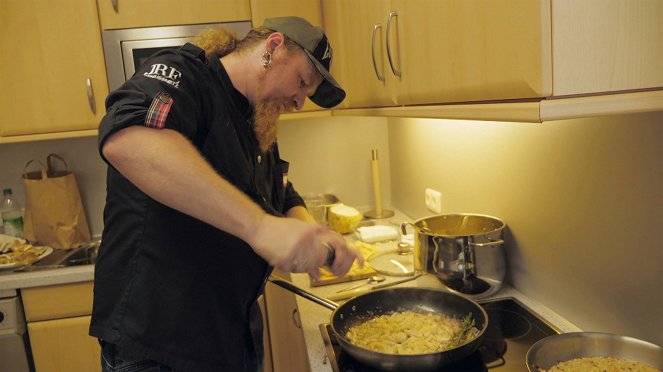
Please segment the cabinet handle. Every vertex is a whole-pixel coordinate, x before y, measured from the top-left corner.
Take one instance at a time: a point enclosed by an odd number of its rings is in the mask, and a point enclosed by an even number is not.
[[[296,307],[292,312],[292,317],[294,325],[298,328],[301,329],[301,322],[300,318],[298,314],[298,310]]]
[[[113,8],[116,14],[117,12],[118,14],[118,0],[111,0],[111,3]]]
[[[381,29],[382,27],[380,23],[374,25],[374,28],[372,34],[372,43],[371,47],[372,55],[372,60],[375,73],[378,80],[383,82],[385,81],[385,77],[379,73],[376,61],[375,53],[376,39],[376,35],[377,31]]]
[[[91,79],[87,77],[86,82],[87,94],[88,98],[88,102],[90,106],[90,108],[93,114],[96,114],[96,105],[93,91]]]
[[[392,57],[390,45],[391,45],[390,39],[391,31],[390,31],[392,19],[398,16],[397,11],[391,11],[388,16],[386,34],[386,41],[387,53],[390,66],[392,71],[395,76],[401,77],[401,72],[396,69],[393,62]]]

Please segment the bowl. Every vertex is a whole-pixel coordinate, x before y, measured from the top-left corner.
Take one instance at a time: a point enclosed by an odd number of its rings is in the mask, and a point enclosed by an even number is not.
[[[611,357],[644,363],[651,367],[663,370],[663,348],[655,344],[634,338],[607,333],[593,332],[573,332],[550,336],[540,340],[530,347],[526,356],[526,363],[529,371],[537,372],[541,369],[548,369],[558,363],[576,358],[595,357]]]

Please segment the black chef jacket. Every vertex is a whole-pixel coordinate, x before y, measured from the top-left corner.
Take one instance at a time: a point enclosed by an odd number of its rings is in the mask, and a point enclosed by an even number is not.
[[[107,198],[104,213],[105,225],[95,273],[94,301],[90,334],[116,345],[122,356],[151,359],[181,370],[244,370],[256,362],[256,345],[262,341],[250,335],[249,315],[271,269],[244,241],[157,202],[141,191],[110,165],[107,174]],[[133,77],[110,95],[106,101],[107,113],[101,123],[99,133],[99,150],[112,133],[132,125],[174,129],[188,138],[223,177],[248,195],[268,212],[277,215],[304,203],[287,179],[287,163],[279,159],[278,148],[262,154],[252,129],[252,110],[246,98],[235,90],[217,55],[207,59],[201,49],[188,44],[178,50],[159,52],[141,67]]]

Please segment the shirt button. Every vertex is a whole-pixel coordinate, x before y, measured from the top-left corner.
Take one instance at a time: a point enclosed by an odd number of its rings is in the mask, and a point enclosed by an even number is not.
[[[262,159],[263,158],[259,155],[257,158],[257,162],[260,164]]]

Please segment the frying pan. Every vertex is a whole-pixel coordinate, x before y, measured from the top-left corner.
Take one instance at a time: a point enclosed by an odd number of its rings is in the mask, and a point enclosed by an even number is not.
[[[284,280],[272,276],[268,279],[273,283],[332,310],[331,327],[342,349],[360,362],[372,367],[387,370],[425,370],[436,369],[456,362],[472,354],[478,347],[488,325],[488,314],[475,302],[460,295],[430,288],[391,288],[376,290],[352,298],[341,305],[317,296]],[[471,314],[479,333],[475,338],[451,349],[438,352],[418,354],[390,354],[377,352],[354,345],[345,336],[350,327],[378,316],[398,311],[413,311],[423,313],[441,314],[459,319]]]

